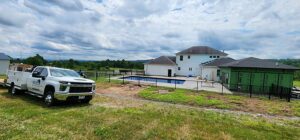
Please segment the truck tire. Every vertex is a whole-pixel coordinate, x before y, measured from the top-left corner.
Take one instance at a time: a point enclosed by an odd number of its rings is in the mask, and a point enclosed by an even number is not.
[[[88,104],[90,104],[88,103],[92,100],[90,99],[85,99],[80,101],[82,102],[80,103]]]
[[[9,93],[13,96],[17,95],[18,91],[18,89],[16,89],[14,84],[12,83],[9,89]]]
[[[50,90],[49,90],[45,92],[44,98],[44,102],[47,107],[50,107],[56,104],[54,103],[56,102],[54,96],[54,92]]]

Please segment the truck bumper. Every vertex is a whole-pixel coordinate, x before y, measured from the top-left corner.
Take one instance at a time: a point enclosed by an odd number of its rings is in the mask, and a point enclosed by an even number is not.
[[[91,99],[95,96],[95,92],[89,92],[87,93],[55,93],[54,95],[55,99],[62,101],[64,101],[70,98],[70,99],[74,99],[75,98],[79,99],[79,97],[81,97],[85,96],[85,98],[91,98]]]

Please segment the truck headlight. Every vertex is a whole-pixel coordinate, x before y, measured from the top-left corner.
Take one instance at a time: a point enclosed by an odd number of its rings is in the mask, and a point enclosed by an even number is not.
[[[60,85],[60,91],[65,91],[67,89],[67,85]]]
[[[65,91],[67,88],[69,83],[64,81],[60,81],[59,84],[60,82],[60,91]]]

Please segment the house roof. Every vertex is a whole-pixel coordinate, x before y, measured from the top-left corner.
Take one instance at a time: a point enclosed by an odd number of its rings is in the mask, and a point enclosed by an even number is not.
[[[252,57],[248,57],[250,58],[247,58],[235,61],[221,65],[220,67],[228,67],[245,68],[258,68],[275,69],[286,69],[295,70],[299,70],[299,68],[292,66],[287,65],[279,63],[275,61],[273,61],[262,59]]]
[[[166,65],[176,65],[176,57],[174,56],[161,56],[157,58],[152,60],[145,64],[151,64]]]
[[[201,65],[206,66],[217,66],[217,67],[221,65],[235,61],[235,60],[229,57],[225,57],[227,58],[221,58],[206,62]]]
[[[211,54],[223,56],[227,56],[228,54],[225,53],[210,47],[206,46],[194,46],[192,47],[191,47],[182,51],[178,52],[177,55],[184,54]]]
[[[3,53],[0,53],[0,60],[10,60],[11,58],[7,55]]]

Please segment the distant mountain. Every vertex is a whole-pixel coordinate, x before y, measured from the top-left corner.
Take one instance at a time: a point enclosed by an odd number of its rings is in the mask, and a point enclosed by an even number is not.
[[[129,62],[135,62],[142,63],[146,63],[152,60],[132,60]]]

